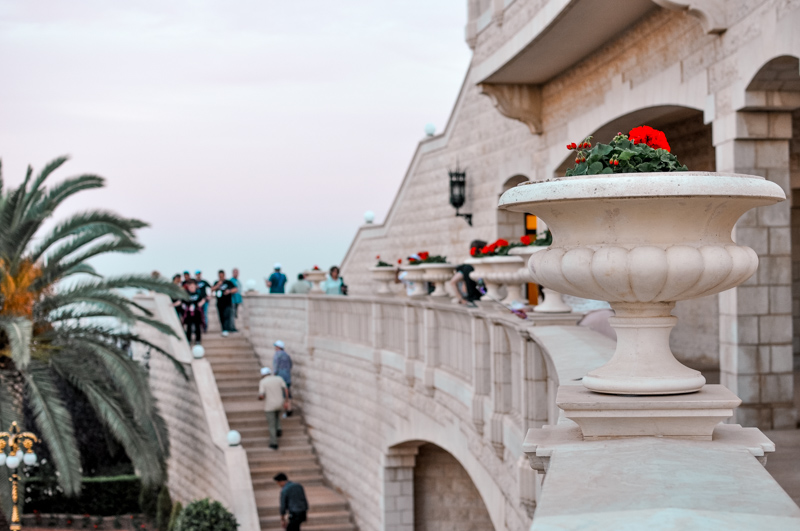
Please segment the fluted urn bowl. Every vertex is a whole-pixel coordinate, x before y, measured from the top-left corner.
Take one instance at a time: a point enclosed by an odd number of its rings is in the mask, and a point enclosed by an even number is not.
[[[450,297],[445,288],[445,284],[453,277],[455,269],[455,265],[446,263],[424,263],[422,266],[425,272],[423,277],[425,281],[432,283],[434,286],[434,291],[429,295],[435,298],[442,297]]]
[[[621,394],[675,394],[699,390],[706,383],[701,374],[680,364],[669,350],[669,333],[678,320],[669,314],[677,301],[711,295],[737,286],[752,276],[758,266],[758,257],[752,249],[735,244],[731,236],[736,221],[748,210],[785,200],[785,194],[779,186],[760,177],[702,172],[603,175],[561,178],[518,186],[502,194],[500,206],[509,210],[534,213],[546,222],[554,237],[552,246],[531,256],[529,267],[534,280],[565,294],[608,301],[617,315],[610,320],[618,335],[617,349],[609,363],[584,377],[583,384],[593,391]]]
[[[385,296],[389,296],[393,294],[390,288],[391,283],[395,281],[397,273],[396,267],[390,266],[375,266],[368,269],[371,272],[372,280],[378,283],[379,287],[376,293],[378,295]]]
[[[470,278],[475,281],[483,278],[487,297],[500,302],[501,296],[500,288],[505,285],[507,294],[503,302],[521,299],[521,293],[520,288],[522,281],[519,270],[523,263],[522,258],[515,256],[492,256],[488,257],[467,259],[465,263],[471,265],[474,270],[470,274]]]

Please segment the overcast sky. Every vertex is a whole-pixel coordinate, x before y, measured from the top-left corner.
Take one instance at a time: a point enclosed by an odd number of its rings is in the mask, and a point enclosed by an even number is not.
[[[67,203],[62,214],[94,207],[109,208],[153,225],[139,234],[146,248],[140,255],[109,258],[95,264],[105,274],[158,270],[164,274],[200,267],[210,277],[220,268],[240,267],[243,279],[262,279],[279,260],[289,276],[314,265],[326,268],[341,260],[367,209],[375,211],[378,223],[384,218],[427,122],[443,130],[471,57],[463,38],[467,0],[220,0],[214,1],[0,0],[0,151],[6,183],[17,185],[29,163],[37,170],[57,155],[68,154],[73,158],[56,176],[61,178],[85,172],[107,177],[107,189],[82,193]]]

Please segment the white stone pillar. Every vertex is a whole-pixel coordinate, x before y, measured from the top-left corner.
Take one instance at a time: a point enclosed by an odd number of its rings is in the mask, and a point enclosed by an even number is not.
[[[388,531],[414,531],[414,469],[418,447],[399,447],[390,449],[385,456],[383,490],[383,530]]]
[[[772,206],[760,207],[745,214],[736,225],[734,236],[735,242],[753,248],[759,256],[759,268],[755,275],[739,287],[719,294],[720,323],[720,359],[721,383],[737,394],[743,402],[736,412],[735,422],[764,429],[795,427],[796,412],[793,408],[791,249],[790,202],[786,201]],[[791,114],[784,112],[736,112],[714,120],[714,139],[717,171],[757,175],[764,177],[780,186],[790,196],[789,142],[792,135]]]

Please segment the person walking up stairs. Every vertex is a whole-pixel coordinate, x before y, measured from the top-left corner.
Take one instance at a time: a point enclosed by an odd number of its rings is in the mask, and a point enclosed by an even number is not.
[[[296,409],[292,416],[281,420],[282,433],[278,450],[269,449],[269,430],[263,404],[258,398],[261,367],[254,349],[246,338],[238,334],[221,337],[218,319],[210,315],[208,333],[203,342],[207,358],[211,364],[231,429],[239,431],[242,436],[242,446],[246,449],[262,531],[282,529],[279,512],[280,486],[272,479],[276,474],[283,473],[304,486],[309,506],[308,518],[302,527],[303,531],[355,531],[348,504],[345,498],[327,485],[303,421],[302,412]]]

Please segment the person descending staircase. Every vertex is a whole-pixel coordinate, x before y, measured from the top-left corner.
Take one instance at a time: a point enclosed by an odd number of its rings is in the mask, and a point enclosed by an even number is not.
[[[269,447],[269,430],[262,403],[257,399],[260,377],[260,363],[252,346],[242,334],[232,334],[227,337],[221,337],[219,324],[215,314],[209,317],[209,329],[203,340],[206,356],[212,367],[231,430],[238,430],[242,437],[242,446],[246,449],[262,531],[282,529],[279,513],[279,486],[271,479],[279,472],[285,473],[290,480],[303,485],[310,507],[307,520],[302,526],[303,531],[355,531],[348,504],[345,498],[327,485],[299,410],[295,406],[293,416],[281,420],[282,435],[277,452]]]

